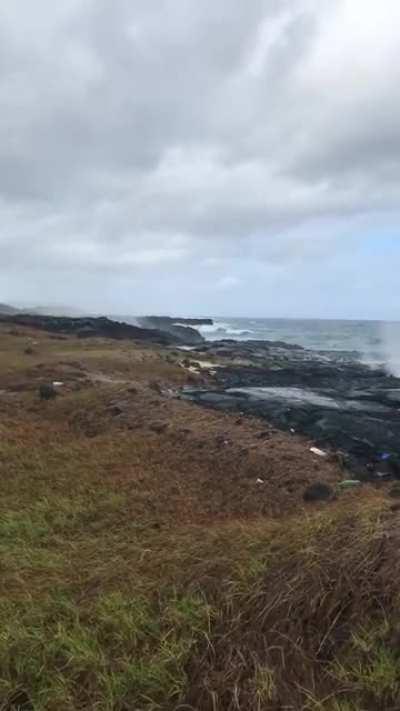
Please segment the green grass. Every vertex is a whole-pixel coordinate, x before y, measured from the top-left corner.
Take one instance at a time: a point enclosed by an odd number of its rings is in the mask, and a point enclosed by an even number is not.
[[[0,608],[2,627],[0,638],[1,695],[11,698],[22,690],[28,695],[35,709],[72,709],[86,707],[105,710],[131,708],[132,703],[149,709],[165,707],[165,703],[179,699],[187,682],[185,666],[196,638],[209,632],[211,611],[200,597],[171,597],[152,603],[142,597],[127,596],[117,592],[99,596],[79,607],[72,603],[67,593],[55,592],[38,602],[30,601],[17,604],[2,602]]]
[[[361,626],[352,633],[348,649],[342,660],[336,660],[332,666],[332,674],[356,700],[361,709],[364,703],[382,709],[395,707],[400,697],[400,663],[399,650],[390,643],[391,623],[385,618],[381,624],[369,627]]]

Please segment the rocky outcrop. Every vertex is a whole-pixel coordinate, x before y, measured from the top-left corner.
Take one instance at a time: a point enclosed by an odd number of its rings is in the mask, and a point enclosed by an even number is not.
[[[372,369],[358,361],[355,353],[320,352],[286,346],[282,343],[250,342],[241,343],[224,341],[209,343],[195,349],[198,357],[215,358],[218,365],[210,375],[215,385],[204,389],[186,391],[184,395],[206,406],[265,418],[282,429],[306,435],[323,449],[342,452],[341,462],[357,473],[357,478],[380,480],[393,477],[400,478],[400,380],[381,369]]]
[[[213,323],[211,319],[201,319],[162,317],[151,316],[139,318],[140,325],[146,328],[157,329],[170,334],[181,340],[184,344],[196,346],[203,343],[204,339],[200,332],[191,326],[210,325]]]
[[[0,323],[8,323],[13,325],[24,326],[59,334],[74,335],[81,338],[98,337],[103,337],[121,340],[130,339],[165,345],[176,345],[186,342],[177,335],[156,329],[144,328],[112,320],[105,317],[94,317],[76,318],[53,316],[47,316],[35,314],[18,314],[6,315],[0,314]]]
[[[324,482],[315,482],[307,487],[304,492],[303,496],[303,500],[308,503],[320,501],[327,501],[332,499],[334,495],[333,489],[329,485]]]
[[[51,384],[41,384],[39,388],[39,396],[41,400],[50,400],[56,398],[57,394],[57,391],[55,387]]]

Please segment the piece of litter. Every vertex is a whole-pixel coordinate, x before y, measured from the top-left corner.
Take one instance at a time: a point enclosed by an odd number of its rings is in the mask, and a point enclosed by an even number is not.
[[[53,383],[52,383],[54,387],[60,387],[64,385],[65,384],[61,381],[53,381]]]
[[[350,488],[357,487],[361,485],[361,481],[359,480],[344,480],[340,482],[339,483],[339,487],[345,489]]]
[[[259,478],[257,478],[256,483],[261,484],[265,483],[263,482],[265,481]]]
[[[327,455],[327,453],[320,449],[316,447],[311,447],[309,451],[316,455],[322,457],[326,457]]]

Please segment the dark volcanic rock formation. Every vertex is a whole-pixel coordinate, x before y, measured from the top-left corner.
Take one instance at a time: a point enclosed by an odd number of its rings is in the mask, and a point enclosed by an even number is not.
[[[82,338],[93,337],[103,337],[115,339],[131,339],[166,345],[177,345],[185,343],[184,339],[169,333],[155,329],[143,328],[112,320],[105,317],[94,317],[76,318],[38,315],[34,314],[18,314],[11,315],[0,315],[0,323],[9,323],[14,325],[25,326],[59,334],[75,335]]]
[[[57,397],[57,391],[53,385],[49,384],[41,384],[39,388],[39,396],[41,400],[49,400],[53,399]]]
[[[200,332],[191,326],[210,325],[213,323],[211,319],[200,319],[163,317],[151,316],[139,318],[140,325],[146,328],[157,329],[171,334],[179,339],[184,343],[188,345],[197,345],[203,343],[204,339]]]
[[[207,358],[212,356],[220,362],[213,372],[214,388],[206,390],[193,390],[186,392],[186,396],[203,405],[224,410],[236,410],[268,419],[280,428],[304,434],[313,439],[319,447],[343,452],[342,462],[355,471],[360,478],[383,479],[392,476],[400,478],[400,379],[389,374],[383,369],[373,369],[359,362],[355,353],[320,352],[297,348],[280,343],[256,342],[223,342],[206,343],[203,348],[196,348],[197,354],[203,353]]]
[[[334,495],[333,489],[330,486],[323,482],[316,482],[308,486],[304,492],[303,497],[304,501],[309,502],[322,501],[326,501],[332,499]]]

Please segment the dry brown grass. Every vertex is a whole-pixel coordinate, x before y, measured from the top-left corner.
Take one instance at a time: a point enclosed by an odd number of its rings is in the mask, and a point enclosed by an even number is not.
[[[1,474],[0,525],[0,709],[139,711],[187,709],[218,711],[310,710],[351,711],[400,708],[397,620],[399,565],[399,520],[383,490],[366,489],[344,495],[334,503],[305,509],[301,498],[305,485],[319,478],[334,484],[341,475],[335,464],[314,461],[304,441],[271,431],[261,439],[257,435],[266,425],[251,419],[237,425],[235,416],[201,410],[149,388],[153,380],[168,388],[187,381],[187,373],[178,365],[181,356],[129,344],[52,339],[40,334],[40,355],[23,353],[28,334],[0,336],[0,468]],[[50,379],[65,380],[61,395],[53,402],[40,403],[35,391],[38,383]]]
[[[373,496],[356,505],[335,505],[329,513],[317,514],[306,521],[295,519],[277,528],[266,546],[269,554],[258,570],[255,579],[239,589],[236,580],[225,581],[221,607],[221,590],[218,591],[218,618],[215,622],[213,644],[205,649],[200,667],[194,661],[192,685],[186,700],[201,709],[239,709],[398,708],[400,683],[396,645],[390,635],[398,615],[398,582],[400,570],[397,547],[398,537],[389,532],[397,520],[386,516],[384,502]],[[367,682],[367,676],[376,676],[373,686]],[[383,658],[387,668],[377,674]]]

